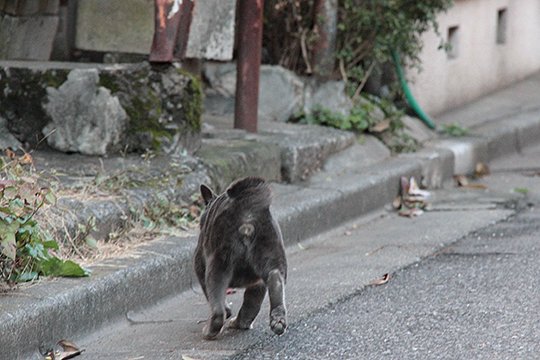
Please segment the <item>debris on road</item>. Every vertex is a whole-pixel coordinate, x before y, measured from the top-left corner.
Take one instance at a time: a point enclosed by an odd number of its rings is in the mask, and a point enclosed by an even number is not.
[[[427,199],[430,195],[429,191],[420,189],[414,177],[408,179],[405,177],[401,177],[400,191],[400,195],[394,199],[392,205],[394,209],[398,210],[398,215],[411,218],[422,214],[426,210],[428,209],[428,204]]]
[[[48,349],[43,355],[45,360],[64,360],[71,359],[81,354],[85,350],[80,348],[72,342],[68,340],[62,339],[56,345],[54,349]]]
[[[464,175],[455,175],[454,178],[458,187],[460,187],[472,189],[487,189],[487,185],[479,183],[474,183],[470,182],[468,177]]]
[[[369,283],[369,285],[374,286],[378,286],[386,284],[391,278],[391,274],[387,273],[380,278],[374,280]]]
[[[474,176],[477,178],[486,176],[490,174],[490,170],[487,164],[486,164],[482,162],[478,162],[477,164],[476,162]]]

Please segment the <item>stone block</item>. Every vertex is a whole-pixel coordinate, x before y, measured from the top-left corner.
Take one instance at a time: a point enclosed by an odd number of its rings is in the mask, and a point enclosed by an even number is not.
[[[120,52],[148,54],[151,47],[154,29],[154,0],[146,0],[115,1],[105,0],[85,0],[78,2],[77,12],[75,45],[78,49],[107,52]]]
[[[421,185],[426,188],[433,189],[443,188],[446,183],[452,180],[454,173],[454,154],[450,149],[440,148],[428,147],[414,153],[399,154],[398,158],[407,161],[418,161],[422,168],[422,172]]]
[[[116,98],[127,116],[127,125],[119,143],[115,141],[105,147],[107,151],[114,150],[143,151],[147,149],[162,150],[169,153],[186,150],[190,153],[199,147],[202,107],[202,91],[199,81],[176,65],[166,66],[151,66],[147,63],[116,65],[103,65],[76,63],[29,62],[0,62],[0,88],[5,90],[0,93],[0,115],[6,119],[9,131],[20,141],[30,146],[36,146],[44,136],[41,130],[56,117],[66,116],[68,110],[74,108],[75,104],[91,103],[96,108],[83,116],[95,120],[98,115],[105,117],[114,115],[118,121],[120,111],[116,105]],[[98,72],[99,78],[94,93],[98,100],[91,97],[82,100],[74,95],[68,95],[68,90],[57,92],[62,87],[70,72],[75,69],[93,69]],[[89,152],[80,145],[77,151],[61,144],[61,140],[55,138],[53,146],[71,151]],[[53,128],[49,126],[45,130],[48,135]],[[70,139],[67,144],[73,143]]]
[[[51,53],[54,39],[58,25],[58,16],[52,16],[15,17],[7,15],[0,15],[0,59],[48,60]]]
[[[457,139],[442,139],[435,141],[430,141],[426,143],[427,146],[437,149],[445,149],[449,150],[453,153],[454,161],[454,165],[453,174],[458,175],[467,175],[473,173],[478,162],[488,162],[490,157],[489,158],[488,144],[486,140],[480,138],[464,137]]]
[[[186,57],[191,58],[201,58],[226,61],[232,59],[234,43],[235,8],[236,0],[206,0],[204,1],[196,1],[193,11],[193,17],[190,29],[189,39],[186,51]]]
[[[78,2],[75,46],[79,49],[92,51],[146,54],[150,52],[154,31],[154,0],[146,0],[114,1],[106,0],[85,0]],[[189,38],[185,57],[223,60],[232,60],[234,37],[235,0],[206,0],[195,2]]]
[[[276,121],[285,122],[295,113],[302,109],[304,85],[303,81],[291,71],[278,66],[262,66],[261,69],[259,89],[258,116],[260,121]]]
[[[405,115],[401,117],[401,119],[404,125],[404,132],[420,143],[423,143],[436,137],[436,133],[428,128],[425,124],[422,123],[420,119]]]
[[[7,121],[2,117],[0,117],[0,151],[4,150],[9,148],[15,150],[23,147],[22,146],[21,143],[8,131],[7,126]]]
[[[57,14],[59,5],[59,0],[0,0],[0,11],[4,10],[3,11],[8,14],[15,16],[26,16],[41,15],[48,14],[53,15]]]
[[[260,70],[259,89],[258,116],[260,121],[276,121],[285,122],[296,112],[301,110],[303,102],[304,82],[292,72],[279,66],[263,65]],[[211,88],[226,97],[234,97],[236,89],[236,64],[232,63],[207,63],[204,68],[204,75],[210,84]]]
[[[330,110],[335,113],[339,113],[343,115],[348,115],[353,106],[352,100],[345,93],[345,85],[343,81],[330,81],[322,83],[315,82],[309,84],[305,89],[303,108],[305,113],[310,113],[318,107]]]
[[[236,63],[228,62],[227,63],[213,62],[209,61],[204,63],[203,70],[203,75],[210,85],[210,88],[219,94],[225,97],[235,97],[236,81]]]
[[[41,9],[44,14],[53,14],[55,15],[59,13],[60,4],[60,0],[40,0],[42,1],[42,5]]]
[[[216,184],[220,188],[215,191],[223,191],[229,184],[240,176],[259,176],[271,181],[281,181],[281,155],[279,147],[274,144],[251,141],[229,139],[225,140],[221,139],[205,139],[202,144],[196,155],[210,168],[210,175],[213,184]]]
[[[312,125],[302,125],[261,122],[260,131],[258,134],[250,134],[248,137],[256,140],[261,143],[268,143],[278,145],[281,151],[281,173],[284,181],[292,183],[306,180],[323,166],[330,155],[334,154],[352,145],[355,141],[356,137],[353,133],[336,129]]]

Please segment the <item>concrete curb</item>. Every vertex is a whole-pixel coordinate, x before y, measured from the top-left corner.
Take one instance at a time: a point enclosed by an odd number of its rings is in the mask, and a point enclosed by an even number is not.
[[[139,258],[112,260],[93,268],[94,276],[84,279],[60,279],[33,286],[0,302],[2,310],[0,317],[0,349],[12,358],[40,358],[36,352],[40,345],[50,346],[63,338],[72,338],[91,331],[109,322],[124,316],[129,311],[153,304],[158,300],[189,288],[194,280],[191,270],[191,255],[196,241],[192,238],[166,238],[143,246],[138,250]],[[276,197],[273,208],[289,245],[308,238],[368,212],[389,204],[399,191],[399,177],[404,176],[424,176],[431,185],[440,186],[454,174],[471,173],[477,161],[486,161],[513,152],[518,152],[522,147],[538,141],[540,132],[540,113],[534,113],[508,120],[476,127],[472,137],[453,139],[432,140],[425,149],[417,153],[395,157],[367,167],[358,173],[341,176],[326,185],[319,183],[310,187],[275,185]]]

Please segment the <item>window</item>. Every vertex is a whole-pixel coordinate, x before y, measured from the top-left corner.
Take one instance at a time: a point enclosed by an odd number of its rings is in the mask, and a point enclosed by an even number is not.
[[[496,42],[498,44],[504,44],[506,43],[507,21],[507,10],[506,8],[498,9],[497,16]]]
[[[458,39],[459,31],[458,33],[459,27],[457,26],[453,26],[448,28],[447,41],[447,55],[448,59],[454,59],[458,57],[459,43],[459,37]]]

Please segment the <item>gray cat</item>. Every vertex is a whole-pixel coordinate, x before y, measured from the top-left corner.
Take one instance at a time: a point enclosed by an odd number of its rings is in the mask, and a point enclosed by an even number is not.
[[[270,213],[271,192],[268,183],[258,177],[248,177],[235,182],[222,194],[217,196],[206,185],[201,185],[200,190],[206,206],[200,222],[200,233],[194,259],[195,271],[211,309],[211,314],[203,330],[204,339],[214,339],[222,332],[226,319],[231,316],[231,311],[226,304],[225,297],[228,288],[245,288],[243,303],[237,316],[229,321],[228,327],[238,329],[249,329],[260,310],[262,302],[268,289],[270,304],[270,327],[275,334],[280,335],[284,333],[287,326],[285,300],[285,284],[287,273],[287,264],[281,232],[279,226]]]

